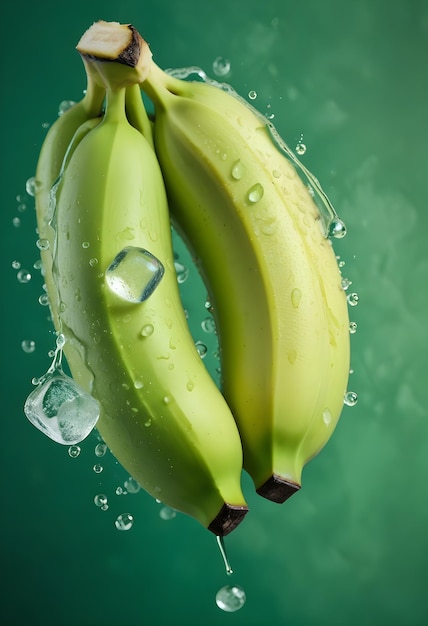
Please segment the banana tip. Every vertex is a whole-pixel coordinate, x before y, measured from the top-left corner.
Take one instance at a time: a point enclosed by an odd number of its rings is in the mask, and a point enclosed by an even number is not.
[[[287,480],[275,474],[273,474],[268,480],[259,487],[256,490],[259,495],[273,502],[280,503],[284,502],[300,489],[300,485]]]
[[[241,522],[249,510],[247,506],[237,506],[224,503],[221,509],[217,515],[208,526],[208,530],[212,532],[217,536],[225,536],[234,530]]]

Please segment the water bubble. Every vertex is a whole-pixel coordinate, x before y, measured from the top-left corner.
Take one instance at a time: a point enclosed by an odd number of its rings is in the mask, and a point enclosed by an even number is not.
[[[264,190],[263,186],[259,183],[257,183],[251,187],[248,191],[247,196],[248,201],[253,204],[257,203],[262,198],[264,194]]]
[[[214,321],[212,317],[208,317],[203,320],[202,319],[201,326],[203,331],[207,333],[215,333],[216,329],[216,326]]]
[[[244,591],[242,587],[236,585],[230,586],[228,585],[223,587],[217,592],[216,597],[216,603],[218,607],[222,610],[226,612],[234,612],[242,608],[246,601],[246,596]]]
[[[240,180],[243,176],[245,173],[245,167],[240,159],[238,159],[233,163],[231,171],[231,176],[236,180]]]
[[[70,445],[79,443],[89,435],[99,418],[99,405],[97,401],[77,385],[72,378],[68,377],[60,370],[55,370],[44,376],[34,391],[30,393],[25,403],[24,411],[30,422],[50,438],[59,443]]]
[[[342,289],[346,291],[350,286],[351,284],[352,286],[352,281],[347,278],[343,278],[341,281],[341,285]]]
[[[254,90],[250,90],[248,94],[249,99],[254,100],[257,98],[257,92]]]
[[[19,270],[21,267],[21,263],[19,261],[15,260],[13,261],[12,262],[12,268],[16,270]]]
[[[356,405],[358,400],[358,396],[356,392],[350,391],[349,391],[345,394],[344,399],[344,404],[351,407]]]
[[[153,324],[149,323],[143,326],[140,332],[140,335],[143,337],[148,337],[152,335],[154,331],[154,327]]]
[[[163,506],[160,510],[159,515],[161,519],[165,521],[169,521],[175,518],[176,516],[176,511],[170,507],[166,506]]]
[[[58,111],[58,115],[59,117],[61,116],[73,106],[74,106],[75,102],[76,101],[70,100],[63,100],[59,105]]]
[[[75,445],[71,445],[68,449],[68,453],[71,458],[76,458],[80,455],[81,449],[79,446]]]
[[[133,525],[134,521],[134,519],[132,515],[128,513],[124,513],[119,515],[115,521],[115,525],[118,530],[123,531],[127,531],[131,529]]]
[[[231,67],[231,63],[226,57],[218,56],[213,63],[213,71],[215,75],[223,77],[227,75],[230,71]]]
[[[107,446],[105,443],[101,442],[96,445],[94,451],[96,456],[99,458],[103,457],[106,454],[107,450]]]
[[[197,341],[195,344],[195,345],[200,357],[203,358],[205,357],[208,351],[208,349],[206,345],[202,342],[201,341]]]
[[[337,217],[333,217],[328,226],[328,236],[338,239],[345,237],[347,231],[346,226],[342,220]]]
[[[355,322],[350,322],[349,327],[349,331],[351,334],[355,334],[357,330],[357,323]]]
[[[24,352],[27,353],[31,353],[35,351],[36,347],[35,341],[27,339],[28,340],[23,340],[21,343],[21,347]]]
[[[153,255],[145,249],[129,246],[120,251],[106,271],[106,281],[111,290],[124,300],[134,303],[140,303],[146,300],[153,292],[159,283],[164,273],[164,268],[161,262]]]
[[[132,494],[137,493],[140,491],[141,487],[137,481],[134,478],[130,477],[125,481],[124,485],[127,491]]]
[[[49,297],[47,293],[43,293],[45,294],[41,294],[38,299],[39,304],[43,306],[48,306],[49,304]]]
[[[296,146],[295,150],[296,152],[299,156],[303,156],[306,152],[307,148],[306,144],[305,144],[301,141],[299,141]]]
[[[37,247],[41,250],[48,250],[50,246],[49,240],[45,238],[41,238],[43,239],[38,239],[36,243]]]
[[[302,293],[300,289],[296,288],[294,288],[291,293],[291,301],[293,308],[297,309],[299,307],[302,295]]]
[[[17,278],[19,282],[23,284],[28,283],[31,279],[31,274],[28,270],[24,269],[21,269],[17,274]]]
[[[105,507],[107,505],[108,499],[106,495],[104,494],[97,494],[94,498],[94,502],[97,507],[103,508],[103,510],[106,510],[102,507]]]
[[[347,297],[347,300],[350,306],[356,306],[359,302],[359,296],[357,293],[353,292],[354,293],[350,293]]]
[[[186,266],[176,261],[175,260],[174,265],[175,269],[178,283],[180,284],[184,283],[187,279],[189,275],[189,270]]]
[[[21,219],[19,217],[15,217],[12,219],[12,223],[15,228],[19,228],[21,224]]]
[[[93,467],[93,471],[98,474],[102,472],[104,468],[103,467],[103,466],[99,464],[95,464]]]
[[[34,176],[29,178],[26,182],[26,191],[29,196],[34,197],[36,194],[41,185],[41,184]]]
[[[329,409],[327,408],[325,409],[324,410],[322,416],[323,421],[326,426],[329,426],[332,420],[332,415]]]

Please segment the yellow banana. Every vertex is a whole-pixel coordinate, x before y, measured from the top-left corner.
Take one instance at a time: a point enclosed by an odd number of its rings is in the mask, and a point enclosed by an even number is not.
[[[174,266],[168,208],[161,172],[152,146],[140,129],[149,127],[138,88],[131,87],[142,79],[148,52],[146,45],[131,26],[99,22],[89,29],[79,42],[78,49],[106,92],[106,111],[100,123],[86,122],[76,133],[67,152],[59,181],[55,188],[53,214],[44,202],[39,202],[38,215],[39,228],[49,222],[54,232],[52,279],[46,284],[58,329],[66,338],[64,351],[74,379],[100,403],[101,411],[97,428],[114,455],[144,489],[173,508],[191,515],[218,536],[228,534],[243,518],[248,509],[241,491],[242,450],[237,428],[226,402],[205,368],[190,334],[180,299]],[[48,185],[53,181],[49,165],[38,168],[38,177]]]
[[[253,478],[258,494],[280,503],[300,488],[302,468],[307,461],[321,450],[332,434],[342,409],[349,371],[349,326],[347,304],[331,242],[323,231],[319,212],[310,194],[291,163],[273,142],[266,122],[241,100],[225,90],[207,83],[180,80],[164,72],[153,62],[142,88],[155,104],[154,139],[168,194],[174,223],[192,249],[208,288],[217,325],[221,355],[222,389],[236,420],[243,444],[245,468]]]

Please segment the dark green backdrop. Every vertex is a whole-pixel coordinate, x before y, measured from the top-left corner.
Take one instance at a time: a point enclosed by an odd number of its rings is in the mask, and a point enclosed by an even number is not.
[[[72,2],[14,0],[1,8],[1,119],[2,321],[1,552],[2,573],[0,619],[3,625],[61,626],[255,625],[286,626],[404,626],[428,624],[428,527],[427,318],[427,207],[428,3],[423,0],[218,0],[209,3],[196,0],[80,0]],[[46,439],[28,423],[21,410],[33,376],[41,375],[51,361],[47,354],[54,344],[45,308],[37,303],[43,283],[34,265],[37,255],[33,201],[25,193],[25,181],[34,174],[38,150],[45,133],[44,122],[53,122],[60,100],[79,98],[85,83],[82,65],[73,47],[91,22],[100,18],[134,23],[150,43],[158,64],[165,67],[200,65],[210,74],[213,60],[221,54],[232,62],[230,81],[243,96],[254,88],[260,110],[273,112],[278,129],[292,147],[302,135],[308,148],[303,161],[319,178],[349,229],[349,236],[336,247],[361,302],[350,314],[359,325],[353,341],[351,388],[359,393],[358,406],[345,409],[335,435],[322,454],[305,468],[303,490],[282,507],[253,497],[248,480],[245,486],[252,510],[244,524],[226,541],[235,574],[226,578],[214,538],[189,518],[159,519],[159,506],[144,494],[115,495],[127,476],[108,454],[102,459],[103,473],[93,473],[95,435],[83,443],[80,457],[71,460],[66,449]],[[183,291],[196,339],[211,339],[200,329],[205,295],[192,271]],[[235,614],[223,614],[213,602],[217,588],[232,582],[245,587],[247,605]],[[131,531],[119,533],[113,525],[116,515],[130,511],[136,520]],[[20,284],[11,263],[17,260],[34,275],[28,284]],[[107,494],[111,508],[103,512],[92,503],[97,492]],[[20,349],[22,340],[35,340],[36,350],[29,354]]]

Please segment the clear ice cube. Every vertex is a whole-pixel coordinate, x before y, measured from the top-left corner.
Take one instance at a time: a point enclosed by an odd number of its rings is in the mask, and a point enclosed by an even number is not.
[[[56,370],[44,378],[26,400],[24,410],[26,416],[30,422],[50,438],[60,444],[69,445],[77,444],[86,438],[97,423],[100,411],[99,404],[96,400],[77,385],[74,381],[59,370]]]
[[[116,256],[106,271],[106,281],[110,289],[123,300],[134,303],[140,303],[149,298],[159,283],[164,273],[164,265],[152,254],[143,248],[128,246],[121,250]]]

